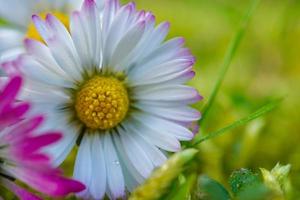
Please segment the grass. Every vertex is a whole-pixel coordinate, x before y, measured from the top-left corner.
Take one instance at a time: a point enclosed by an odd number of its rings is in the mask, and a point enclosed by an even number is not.
[[[291,175],[293,184],[300,188],[300,149],[298,144],[300,140],[298,119],[300,119],[300,114],[297,109],[300,105],[300,76],[299,57],[298,48],[300,44],[300,2],[296,0],[284,1],[277,0],[271,1],[261,1],[247,28],[242,42],[239,46],[238,52],[232,61],[233,54],[227,54],[225,63],[223,58],[234,33],[240,27],[240,20],[247,9],[250,1],[194,0],[137,0],[137,7],[154,11],[158,21],[167,20],[171,22],[171,30],[170,37],[180,35],[186,37],[187,45],[197,57],[195,68],[197,75],[190,84],[198,88],[205,99],[204,103],[209,101],[211,93],[220,74],[220,63],[223,63],[224,75],[230,63],[230,70],[223,82],[223,76],[219,79],[222,86],[218,92],[212,107],[209,111],[209,116],[202,127],[201,135],[213,132],[220,127],[224,127],[236,120],[242,118],[256,109],[258,105],[262,105],[277,96],[287,96],[281,107],[263,118],[263,125],[257,134],[249,155],[243,167],[255,168],[262,167],[270,169],[279,161],[283,163],[292,163]],[[230,130],[231,134],[225,134],[204,145],[201,149],[202,165],[200,170],[225,184],[230,173],[237,168],[241,167],[237,159],[248,146],[243,146],[243,138],[247,138],[248,130],[251,125],[241,126],[234,130]],[[204,107],[202,102],[195,106],[200,109]],[[232,42],[232,50],[236,47]]]
[[[218,93],[224,80],[229,68],[241,42],[244,36],[250,20],[253,14],[259,3],[259,0],[255,0],[251,2],[251,7],[250,5],[249,9],[245,15],[237,32],[230,44],[228,50],[226,54],[217,79],[211,93],[205,106],[202,112],[202,117],[200,121],[200,123],[204,123],[205,119],[206,119],[209,112],[214,103]]]

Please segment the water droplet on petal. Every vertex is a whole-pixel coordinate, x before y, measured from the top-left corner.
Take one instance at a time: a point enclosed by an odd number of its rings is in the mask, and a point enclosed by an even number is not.
[[[119,161],[117,160],[116,160],[112,163],[116,165],[120,165]]]

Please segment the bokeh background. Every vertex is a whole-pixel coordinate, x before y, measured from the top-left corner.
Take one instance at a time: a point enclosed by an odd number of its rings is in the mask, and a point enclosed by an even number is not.
[[[280,107],[264,117],[254,121],[246,126],[237,129],[220,137],[201,144],[200,160],[199,167],[202,172],[228,186],[228,178],[232,171],[243,167],[257,170],[260,166],[270,170],[278,162],[285,164],[292,164],[291,178],[295,188],[300,188],[300,65],[300,0],[262,0],[251,21],[246,34],[237,53],[214,105],[205,123],[202,127],[202,134],[218,129],[236,120],[249,114],[273,98],[285,97],[284,101]],[[225,52],[238,27],[243,16],[250,4],[250,0],[136,0],[137,8],[151,10],[155,14],[159,22],[166,20],[171,21],[171,30],[170,37],[182,36],[186,39],[186,43],[198,60],[195,66],[196,78],[190,83],[198,89],[202,95],[207,99],[218,76]],[[201,109],[205,103],[205,100],[196,107]]]
[[[262,0],[254,14],[244,37],[211,111],[201,129],[200,134],[205,134],[223,127],[238,119],[248,115],[272,99],[280,97],[286,98],[279,108],[267,115],[222,136],[203,143],[199,146],[200,151],[198,167],[200,172],[207,175],[228,187],[228,178],[234,170],[242,168],[250,168],[257,172],[260,167],[271,169],[278,163],[292,165],[291,178],[294,188],[300,188],[300,60],[300,0]],[[242,18],[250,4],[250,0],[135,0],[138,8],[152,11],[155,15],[158,22],[167,21],[171,22],[171,32],[169,37],[182,36],[186,39],[186,44],[197,58],[197,62],[195,66],[196,77],[190,84],[197,88],[205,99],[195,106],[201,110],[207,101],[220,71],[220,67],[229,44],[238,28]],[[71,177],[76,148],[63,167]],[[128,0],[122,0],[123,3],[128,3]]]

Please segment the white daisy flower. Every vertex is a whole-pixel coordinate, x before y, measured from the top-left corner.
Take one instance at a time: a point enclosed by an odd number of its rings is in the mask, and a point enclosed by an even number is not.
[[[180,141],[187,141],[192,139],[194,135],[190,128],[190,124],[200,119],[200,113],[189,105],[198,101],[202,98],[195,89],[184,84],[194,76],[192,68],[195,60],[188,49],[184,48],[184,40],[178,37],[164,42],[169,29],[169,23],[165,22],[155,26],[155,17],[149,12],[137,11],[133,2],[121,7],[118,0],[107,0],[100,17],[94,0],[85,0],[80,11],[73,13],[70,20],[70,32],[54,15],[48,14],[44,20],[37,15],[33,15],[33,21],[43,39],[44,43],[30,39],[25,40],[27,53],[11,64],[21,70],[26,79],[26,92],[22,95],[22,99],[35,102],[37,110],[47,114],[47,126],[63,130],[64,140],[49,150],[56,159],[57,166],[65,159],[76,143],[80,141],[80,144],[75,164],[74,177],[85,184],[88,188],[78,195],[87,199],[102,199],[106,193],[112,200],[125,195],[126,190],[130,191],[149,176],[154,168],[161,165],[166,159],[166,151],[175,152],[180,150]]]
[[[68,15],[72,10],[80,8],[81,3],[82,4],[83,0],[0,0],[0,19],[6,23],[0,27],[0,62],[4,62],[15,58],[24,51],[23,46],[23,40],[27,37],[38,39],[40,38],[34,26],[31,22],[31,18],[32,14],[37,13],[44,16],[49,12],[53,13],[57,17],[65,24],[69,23]],[[99,0],[98,4],[102,7],[103,0]]]

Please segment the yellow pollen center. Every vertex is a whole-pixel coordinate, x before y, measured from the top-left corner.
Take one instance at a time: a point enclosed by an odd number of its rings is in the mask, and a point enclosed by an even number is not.
[[[43,40],[36,28],[33,22],[30,22],[30,23],[27,29],[26,37],[28,38],[37,40],[43,42]],[[65,14],[61,12],[55,11],[50,13],[53,15],[61,21],[65,26],[69,31],[69,21],[70,23],[69,17]],[[38,15],[42,18],[45,19],[48,13],[49,12],[43,12]]]
[[[114,127],[120,123],[125,117],[127,113],[129,106],[129,100],[127,91],[122,82],[115,78],[109,77],[95,76],[95,77],[87,81],[83,86],[77,93],[76,96],[75,109],[77,113],[78,118],[89,128],[94,129],[106,130]]]

